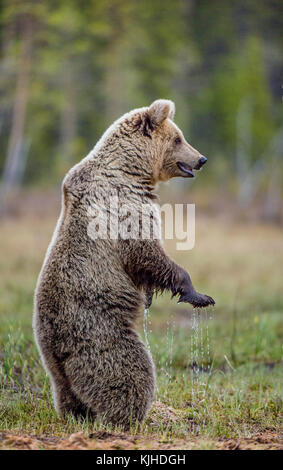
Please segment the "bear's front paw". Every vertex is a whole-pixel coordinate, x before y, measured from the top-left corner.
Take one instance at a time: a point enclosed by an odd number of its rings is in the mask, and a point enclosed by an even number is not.
[[[153,293],[152,294],[148,294],[146,299],[145,308],[145,309],[149,309],[152,303]]]
[[[210,305],[215,305],[215,301],[212,297],[195,292],[193,293],[185,293],[181,295],[179,300],[178,303],[182,302],[186,302],[191,304],[195,307],[206,307]]]

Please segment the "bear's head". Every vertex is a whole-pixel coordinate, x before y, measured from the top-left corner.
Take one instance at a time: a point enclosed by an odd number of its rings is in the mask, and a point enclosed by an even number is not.
[[[193,170],[198,170],[206,163],[207,159],[203,156],[185,140],[182,132],[173,121],[175,112],[175,106],[172,101],[160,99],[153,102],[145,113],[145,123],[144,128],[145,136],[151,140],[153,149],[158,149],[152,152],[153,161],[155,168],[155,178],[160,181],[166,181],[173,177],[183,177],[190,178],[194,177]]]
[[[123,116],[110,127],[100,142],[109,147],[109,152],[104,152],[104,159],[106,154],[110,154],[113,165],[117,169],[118,158],[120,169],[130,176],[142,177],[154,184],[160,181],[166,181],[174,177],[194,178],[193,170],[199,170],[208,159],[203,156],[186,141],[182,132],[174,122],[175,106],[171,100],[160,99],[155,101],[148,107],[133,110]],[[117,159],[112,157],[118,150]]]

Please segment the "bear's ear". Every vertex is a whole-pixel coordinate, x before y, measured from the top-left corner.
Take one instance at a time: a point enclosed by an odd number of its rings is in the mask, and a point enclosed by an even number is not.
[[[170,100],[160,99],[153,102],[148,109],[148,115],[152,128],[153,129],[161,125],[163,121],[167,118],[169,118],[173,120],[175,112],[175,104]]]

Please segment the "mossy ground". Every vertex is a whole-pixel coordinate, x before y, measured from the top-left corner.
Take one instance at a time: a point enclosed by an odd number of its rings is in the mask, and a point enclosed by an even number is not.
[[[33,306],[33,294],[37,276],[57,218],[49,216],[8,219],[1,222],[0,245],[0,429],[0,447],[17,448],[15,436],[37,436],[36,447],[52,447],[52,439],[57,439],[60,445],[73,446],[69,436],[74,435],[93,443],[81,448],[101,448],[104,444],[110,448],[158,448],[221,448],[222,443],[242,443],[259,439],[258,445],[282,446],[283,376],[282,348],[283,330],[283,270],[282,229],[272,226],[230,222],[205,218],[197,221],[196,246],[191,252],[178,252],[173,241],[166,244],[166,249],[174,259],[188,269],[197,290],[215,297],[217,307],[199,313],[198,331],[193,335],[193,309],[187,304],[178,304],[167,295],[154,299],[148,318],[148,337],[158,376],[157,402],[143,425],[132,429],[127,435],[96,423],[77,421],[70,417],[65,421],[57,417],[52,403],[49,382],[42,367],[33,339],[31,323]],[[143,335],[143,322],[141,317],[139,328]],[[191,337],[199,344],[191,346]],[[200,370],[197,375],[196,353]],[[209,333],[209,352],[207,338],[207,324]],[[93,435],[94,440],[83,437]]]

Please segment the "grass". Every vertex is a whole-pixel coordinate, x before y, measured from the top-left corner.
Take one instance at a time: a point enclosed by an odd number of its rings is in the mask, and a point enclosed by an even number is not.
[[[283,300],[282,291],[283,271],[282,231],[278,227],[229,223],[206,218],[197,220],[196,247],[189,253],[177,252],[173,241],[167,244],[167,250],[175,260],[188,269],[197,289],[214,297],[217,303],[215,308],[194,313],[188,304],[177,305],[175,300],[170,301],[169,294],[155,299],[148,318],[148,338],[156,366],[158,378],[157,402],[146,421],[140,428],[131,430],[131,434],[172,443],[193,438],[198,439],[198,448],[211,448],[214,439],[250,437],[260,433],[282,433],[282,417],[283,401],[282,388]],[[52,403],[49,382],[42,367],[33,339],[31,326],[33,305],[33,293],[38,273],[55,224],[55,218],[51,216],[34,218],[28,217],[2,221],[0,240],[0,431],[37,435],[66,436],[79,431],[89,434],[102,429],[111,430],[98,423],[77,421],[70,417],[66,420],[58,419]],[[143,335],[143,318],[138,326]]]

